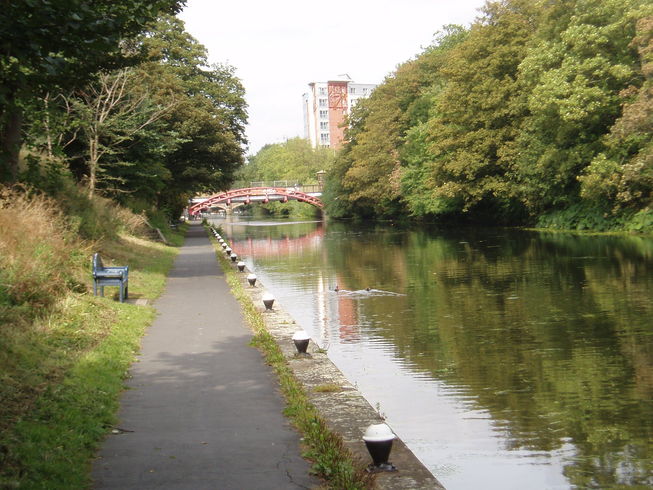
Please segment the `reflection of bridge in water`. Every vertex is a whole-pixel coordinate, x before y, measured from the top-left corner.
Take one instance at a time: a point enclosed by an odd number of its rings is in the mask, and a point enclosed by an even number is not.
[[[237,207],[254,203],[267,203],[275,201],[286,202],[293,200],[307,203],[321,209],[323,208],[323,204],[320,198],[322,194],[321,186],[294,186],[290,187],[251,187],[231,190],[219,193],[206,197],[196,197],[191,200],[191,204],[188,209],[189,214],[193,216],[206,211],[212,208],[217,208],[229,213]]]
[[[326,230],[321,222],[316,222],[316,228],[304,234],[280,233],[278,238],[270,236],[259,237],[247,235],[258,235],[259,232],[246,231],[250,228],[269,227],[270,223],[255,221],[243,221],[235,219],[208,218],[214,225],[223,227],[231,246],[240,259],[247,261],[247,257],[252,258],[254,270],[258,259],[273,259],[269,263],[275,263],[274,259],[290,256],[300,256],[304,253],[314,253],[323,258],[317,258],[315,276],[308,281],[315,281],[315,341],[322,347],[326,348],[333,339],[332,326],[336,326],[337,336],[340,342],[357,342],[361,340],[360,310],[363,306],[361,302],[372,295],[357,295],[355,291],[349,291],[347,280],[338,273],[328,272],[326,252],[324,245]],[[272,225],[285,226],[299,223],[294,222],[273,222]],[[340,292],[334,290],[338,284]]]
[[[268,237],[269,238],[253,238],[249,237],[241,240],[233,241],[232,246],[239,256],[248,255],[254,257],[263,257],[282,256],[300,253],[308,249],[316,249],[321,246],[324,234],[324,229],[320,227],[314,231],[306,235],[296,238],[286,237],[281,239]]]
[[[361,298],[351,294],[347,294],[347,285],[345,280],[336,273],[335,280],[326,276],[320,271],[317,278],[317,288],[318,298],[315,303],[318,310],[320,343],[322,345],[329,342],[328,325],[329,319],[337,318],[339,340],[346,342],[356,342],[360,340],[359,308]],[[230,240],[232,247],[239,257],[266,258],[299,255],[308,251],[319,251],[323,245],[325,231],[322,226],[318,226],[315,230],[302,236],[275,238],[270,237],[260,238],[246,237]],[[339,293],[333,289],[337,284],[343,291]],[[230,223],[237,226],[239,223]]]

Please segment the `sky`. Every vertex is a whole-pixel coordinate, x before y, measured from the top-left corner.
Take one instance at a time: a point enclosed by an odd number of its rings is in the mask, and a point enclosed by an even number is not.
[[[247,137],[249,141],[248,154],[255,154],[264,144],[279,143],[297,136],[303,137],[302,94],[308,92],[308,83],[326,81],[347,73],[354,82],[378,84],[400,64],[414,57],[433,42],[434,34],[447,24],[470,25],[479,14],[478,9],[485,4],[485,0],[332,0],[321,2],[302,0],[244,0],[227,2],[216,0],[188,0],[187,6],[179,16],[186,24],[186,30],[208,49],[210,63],[226,63],[234,67],[245,88],[248,113]]]

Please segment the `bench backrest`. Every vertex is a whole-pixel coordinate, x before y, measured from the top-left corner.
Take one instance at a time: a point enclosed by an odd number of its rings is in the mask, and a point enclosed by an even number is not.
[[[104,269],[103,263],[102,261],[99,253],[95,253],[93,256],[93,273],[95,273]]]

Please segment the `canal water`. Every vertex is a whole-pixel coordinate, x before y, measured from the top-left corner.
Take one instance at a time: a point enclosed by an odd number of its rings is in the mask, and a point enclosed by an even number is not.
[[[399,230],[392,227],[273,221],[217,221],[245,261],[282,305],[328,354],[330,358],[448,490],[486,489],[653,488],[653,239],[638,237],[585,236],[506,230]]]

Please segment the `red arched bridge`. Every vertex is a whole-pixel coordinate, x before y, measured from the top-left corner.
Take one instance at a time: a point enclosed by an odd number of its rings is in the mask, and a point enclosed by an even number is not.
[[[323,203],[319,198],[322,192],[314,192],[308,193],[300,191],[296,188],[276,187],[251,187],[226,191],[207,197],[194,198],[188,209],[189,215],[196,215],[201,212],[213,207],[227,208],[231,206],[241,205],[253,203],[266,203],[274,201],[288,202],[290,200],[295,200],[301,202],[305,202],[319,208],[323,208]]]

